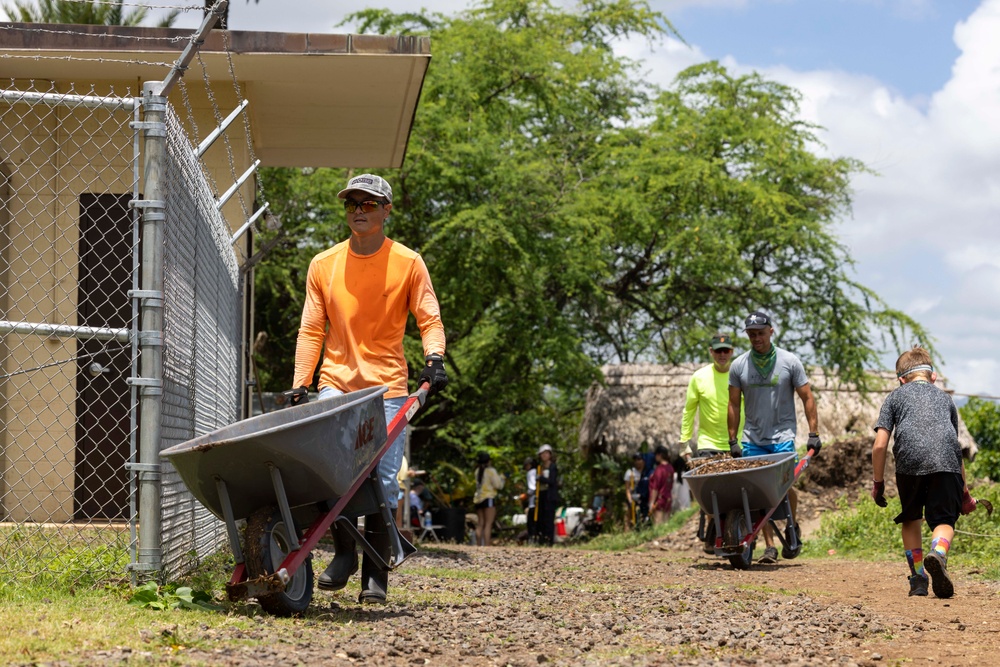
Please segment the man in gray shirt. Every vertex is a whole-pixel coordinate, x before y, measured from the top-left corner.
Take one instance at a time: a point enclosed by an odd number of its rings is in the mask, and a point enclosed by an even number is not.
[[[821,447],[816,406],[804,368],[800,360],[792,353],[774,346],[771,341],[774,332],[770,316],[757,310],[745,319],[745,331],[750,339],[751,350],[741,355],[731,363],[729,377],[729,399],[727,416],[730,451],[733,457],[752,456],[795,451],[796,419],[794,398],[797,393],[801,401],[809,427],[808,448],[818,453]],[[777,561],[778,552],[774,545],[772,529],[769,524],[764,524],[763,531],[766,547],[760,563],[773,563]],[[744,402],[745,420],[742,445],[737,439],[741,402]],[[797,493],[793,487],[788,491],[793,523],[797,505]]]

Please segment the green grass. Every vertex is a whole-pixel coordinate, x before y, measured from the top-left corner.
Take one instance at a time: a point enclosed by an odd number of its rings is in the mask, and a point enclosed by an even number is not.
[[[573,545],[574,548],[605,551],[619,551],[642,546],[654,540],[660,539],[682,528],[691,516],[699,510],[696,506],[674,513],[666,523],[656,526],[650,526],[638,531],[622,532],[611,532],[603,533],[585,542]]]
[[[877,507],[867,494],[862,493],[853,506],[844,498],[839,502],[837,511],[824,513],[819,530],[804,542],[803,557],[847,557],[868,560],[900,559],[904,556],[900,528],[893,520],[901,508],[898,497],[888,498],[888,506],[884,508]],[[949,564],[975,571],[989,579],[1000,579],[1000,510],[990,519],[983,507],[970,514],[960,518],[956,526],[956,534],[949,553]],[[970,487],[973,496],[991,501],[995,506],[1000,507],[1000,485],[987,481],[974,482]],[[930,549],[930,532],[925,523],[923,549]]]
[[[117,527],[54,527],[29,524],[0,527],[0,601],[16,598],[22,591],[34,589],[70,591],[78,588],[122,584],[126,579],[125,573],[129,562],[128,544],[129,533]]]

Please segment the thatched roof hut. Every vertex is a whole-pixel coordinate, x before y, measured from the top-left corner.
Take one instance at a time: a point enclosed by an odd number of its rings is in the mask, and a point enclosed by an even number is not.
[[[626,364],[603,366],[604,384],[596,383],[588,390],[584,415],[579,436],[579,445],[585,454],[605,454],[622,457],[641,449],[646,442],[650,448],[663,444],[677,453],[681,446],[679,439],[687,386],[692,373],[704,364],[659,365],[649,364]],[[863,396],[854,388],[817,367],[809,370],[810,382],[817,405],[820,435],[826,441],[851,433],[871,433],[884,396],[898,385],[894,373],[887,371],[874,373],[883,386]],[[966,456],[971,459],[977,450],[976,444],[960,418],[959,439]],[[800,406],[798,412],[797,445],[804,445],[809,429]],[[946,379],[939,377],[936,384],[948,391]]]

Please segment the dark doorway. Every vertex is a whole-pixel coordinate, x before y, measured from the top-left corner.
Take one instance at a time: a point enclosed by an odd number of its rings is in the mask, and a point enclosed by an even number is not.
[[[79,340],[78,345],[74,519],[124,519],[128,517],[128,474],[124,466],[129,457],[129,413],[130,393],[127,379],[131,372],[131,346],[116,340]],[[82,326],[109,328],[124,328],[130,325],[131,307],[127,292],[132,286],[132,227],[129,203],[131,195],[85,193],[80,196],[80,223],[78,297],[78,324]]]

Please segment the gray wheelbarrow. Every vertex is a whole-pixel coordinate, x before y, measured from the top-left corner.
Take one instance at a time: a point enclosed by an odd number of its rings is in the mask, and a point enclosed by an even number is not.
[[[226,589],[230,601],[255,597],[265,611],[279,616],[305,612],[313,596],[312,550],[335,521],[347,529],[368,557],[385,570],[397,568],[416,549],[399,534],[376,469],[382,456],[425,401],[430,385],[426,383],[410,395],[391,423],[386,426],[383,395],[387,387],[370,388],[250,418],[164,450],[160,455],[172,462],[189,491],[210,511],[225,522],[236,565]],[[388,564],[356,528],[357,516],[380,515],[390,537],[390,558]],[[238,522],[245,520],[242,546]]]
[[[766,462],[762,466],[724,472],[698,474],[697,467],[683,474],[696,500],[705,512],[712,511],[715,531],[715,555],[727,558],[736,569],[749,569],[753,561],[753,553],[758,533],[768,521],[782,544],[782,558],[793,559],[799,555],[802,546],[795,523],[792,519],[791,507],[787,494],[795,480],[809,464],[814,450],[810,450],[796,465],[794,453],[790,452],[743,458],[737,460]],[[777,524],[778,520],[785,520],[785,529],[781,530]]]

